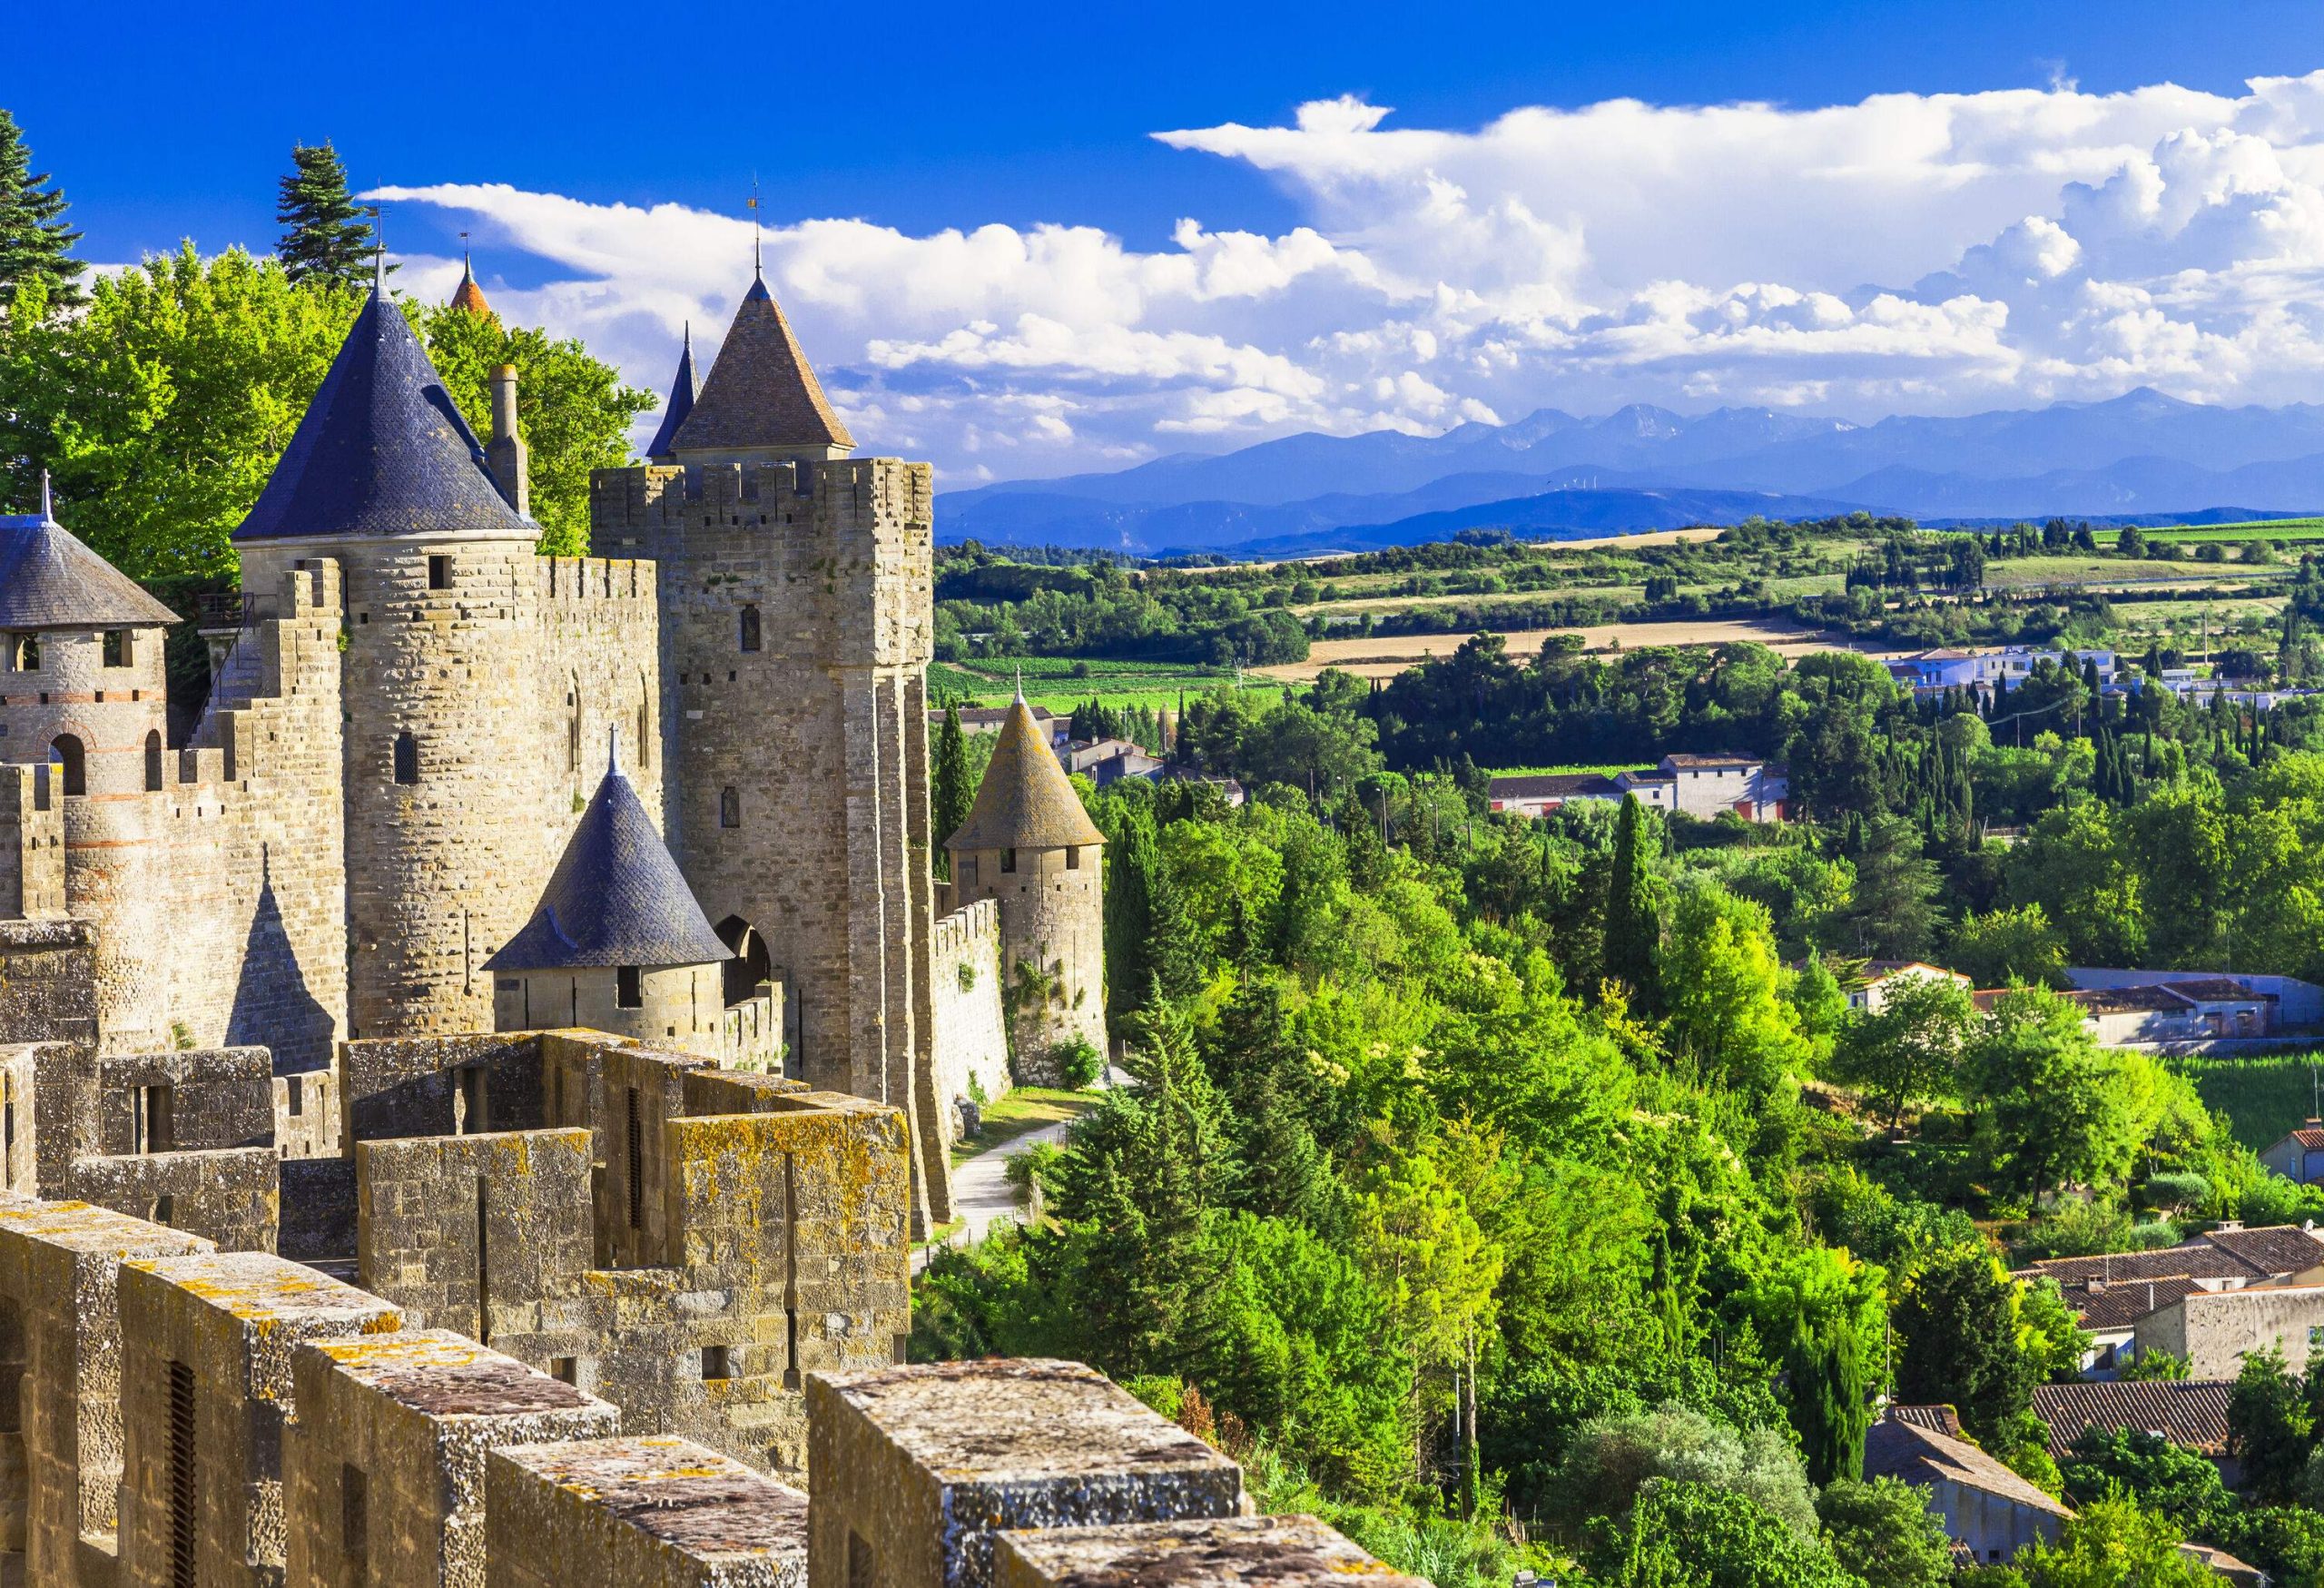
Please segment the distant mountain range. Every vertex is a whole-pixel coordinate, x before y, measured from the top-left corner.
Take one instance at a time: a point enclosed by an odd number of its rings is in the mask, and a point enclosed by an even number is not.
[[[1350,437],[1302,434],[1216,456],[1172,455],[1119,472],[1005,483],[941,495],[936,520],[942,539],[1103,547],[1149,555],[1178,550],[1217,550],[1282,556],[1429,542],[1473,528],[1505,528],[1527,537],[1566,538],[1766,518],[1817,517],[1861,508],[1936,521],[2073,516],[2120,521],[2289,516],[2324,509],[2324,405],[2225,408],[2192,404],[2143,388],[2111,400],[1947,418],[1897,416],[1865,427],[1764,409],[1724,409],[1693,417],[1638,404],[1593,419],[1546,409],[1506,426],[1469,423],[1431,439],[1384,431]]]

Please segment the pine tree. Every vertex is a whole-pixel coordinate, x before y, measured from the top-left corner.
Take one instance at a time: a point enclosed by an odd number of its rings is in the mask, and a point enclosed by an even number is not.
[[[1635,1008],[1650,1009],[1655,1001],[1655,955],[1659,945],[1660,923],[1643,835],[1644,812],[1635,794],[1626,794],[1618,815],[1605,919],[1603,960],[1606,975],[1630,987]]]
[[[350,195],[344,164],[329,140],[320,146],[294,145],[292,172],[281,179],[278,220],[284,229],[276,252],[288,277],[295,283],[313,279],[326,283],[361,284],[371,273],[375,232]]]
[[[940,874],[950,877],[949,853],[942,846],[966,822],[975,794],[970,784],[966,743],[957,706],[948,705],[940,728],[932,768],[931,812]]]
[[[74,307],[83,301],[78,279],[85,266],[69,252],[83,235],[61,220],[68,202],[49,174],[31,172],[31,153],[11,113],[0,108],[0,308],[13,303],[17,282],[34,279],[44,283],[51,308]]]
[[[1103,931],[1108,1009],[1118,1033],[1121,1023],[1137,1008],[1150,982],[1153,968],[1147,955],[1153,930],[1151,887],[1157,861],[1157,839],[1151,813],[1133,805],[1126,813],[1104,850]]]

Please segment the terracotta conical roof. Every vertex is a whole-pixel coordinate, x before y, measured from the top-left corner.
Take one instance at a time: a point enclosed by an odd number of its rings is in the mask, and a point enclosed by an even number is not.
[[[233,538],[237,541],[303,538],[379,538],[411,535],[486,534],[533,540],[540,532],[512,508],[489,472],[483,451],[401,312],[377,283],[261,497]]]
[[[634,965],[646,967],[708,963],[732,958],[731,951],[716,937],[618,762],[609,759],[607,772],[576,826],[530,921],[486,962],[486,969],[518,971]]]
[[[965,823],[946,843],[948,850],[1032,849],[1101,844],[1104,841],[1056,758],[1029,705],[1019,693],[1005,719],[992,756]]]
[[[53,517],[44,475],[42,510],[34,515],[0,516],[0,630],[157,626],[175,625],[178,616],[68,532]]]
[[[761,278],[753,281],[688,417],[670,439],[672,452],[828,447],[852,449],[855,443],[828,401],[790,325]]]
[[[463,278],[449,301],[449,306],[463,310],[479,319],[489,318],[492,312],[486,298],[474,278],[470,262],[465,259]]]
[[[672,455],[675,437],[694,409],[695,380],[692,360],[690,324],[685,328],[681,355],[663,418],[646,454],[650,460],[665,459]]]

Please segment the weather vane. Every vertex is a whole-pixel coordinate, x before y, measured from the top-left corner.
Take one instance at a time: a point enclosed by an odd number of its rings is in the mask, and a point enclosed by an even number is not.
[[[753,171],[753,192],[746,202],[753,214],[753,258],[754,278],[760,277],[763,273],[761,252],[761,227],[759,185],[758,178]]]

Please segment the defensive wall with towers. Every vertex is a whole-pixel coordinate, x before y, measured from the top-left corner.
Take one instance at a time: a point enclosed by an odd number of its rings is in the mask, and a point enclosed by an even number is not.
[[[576,1022],[673,1043],[894,1107],[911,1124],[919,1221],[950,1218],[947,1155],[970,1075],[988,1096],[1009,1079],[1000,1010],[1009,965],[1059,933],[1001,952],[1016,906],[963,913],[938,932],[928,779],[933,481],[928,465],[859,456],[771,292],[754,281],[698,395],[688,349],[646,466],[599,472],[590,499],[592,557],[537,556],[511,370],[493,374],[493,436],[472,435],[383,289],[364,309],[236,542],[242,591],[204,610],[213,689],[187,745],[168,745],[162,644],[174,616],[74,540],[49,506],[0,528],[0,1039],[84,1041],[107,1054],[257,1044],[283,1075],[327,1070],[343,1042]],[[682,964],[620,960],[620,930],[586,945],[554,920],[516,967],[504,952],[539,913],[606,764],[608,750],[717,941]],[[1065,953],[1092,1019],[1101,975],[1094,931]],[[703,943],[692,930],[644,936]]]

